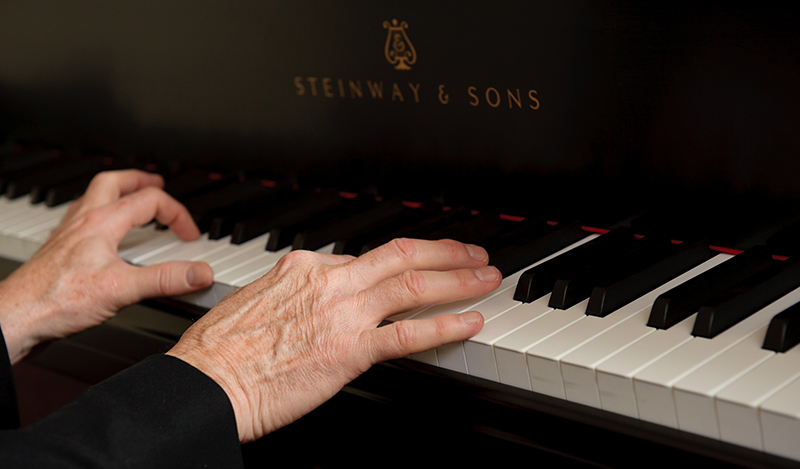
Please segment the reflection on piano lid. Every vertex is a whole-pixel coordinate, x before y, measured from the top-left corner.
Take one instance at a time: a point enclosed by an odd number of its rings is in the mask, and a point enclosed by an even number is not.
[[[133,264],[148,265],[169,260],[202,260],[212,265],[216,284],[206,292],[183,297],[187,308],[198,312],[214,306],[223,295],[267,273],[283,255],[312,241],[317,252],[331,253],[350,238],[366,246],[375,240],[407,234],[430,239],[449,237],[486,246],[493,264],[495,257],[505,279],[498,290],[479,298],[414,310],[393,316],[388,321],[428,318],[477,308],[485,316],[485,328],[473,339],[412,356],[415,361],[485,380],[774,455],[800,461],[795,443],[800,425],[798,385],[800,378],[797,333],[796,305],[800,304],[800,268],[795,256],[780,256],[775,248],[755,245],[743,251],[725,247],[712,248],[707,241],[676,240],[654,234],[638,235],[625,220],[616,227],[588,227],[568,221],[536,219],[450,207],[435,201],[416,203],[361,194],[283,187],[270,182],[192,170],[195,181],[191,194],[182,197],[196,220],[207,220],[202,238],[186,243],[154,224],[134,229],[122,242],[119,255]],[[50,207],[26,197],[0,199],[0,255],[23,261],[40,246],[66,210],[67,204]],[[210,240],[208,229],[212,223],[233,227],[254,219],[275,221],[261,224],[252,239],[232,244],[230,235]],[[72,181],[71,175],[58,180],[47,172],[51,192]],[[290,241],[272,245],[271,238],[291,233]],[[20,187],[15,178],[24,176],[11,174],[6,187]],[[391,223],[399,219],[415,223],[401,226]],[[251,202],[255,195],[262,201],[256,208]]]

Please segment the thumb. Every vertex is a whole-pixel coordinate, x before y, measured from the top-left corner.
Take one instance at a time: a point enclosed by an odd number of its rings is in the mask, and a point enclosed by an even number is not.
[[[134,271],[128,295],[130,302],[136,302],[149,297],[171,296],[185,294],[211,286],[214,276],[213,271],[209,265],[203,262],[174,261],[142,267],[132,267]]]

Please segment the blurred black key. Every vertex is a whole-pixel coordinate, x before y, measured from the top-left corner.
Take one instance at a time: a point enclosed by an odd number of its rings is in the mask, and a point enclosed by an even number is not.
[[[267,233],[277,226],[296,223],[318,213],[331,209],[345,200],[334,190],[326,190],[310,193],[281,207],[276,207],[264,214],[255,215],[235,224],[232,231],[231,238],[231,244],[240,244]]]
[[[331,220],[313,230],[308,230],[298,233],[295,237],[292,244],[293,249],[315,250],[334,242],[340,238],[356,235],[375,223],[398,215],[404,208],[401,200],[387,200],[365,208],[357,213]]]
[[[79,177],[86,175],[93,175],[102,170],[104,166],[101,158],[97,157],[82,158],[64,162],[58,165],[45,167],[40,171],[32,172],[10,180],[6,188],[6,196],[11,200],[29,194],[34,198],[31,202],[36,203],[42,201],[44,195],[50,188]],[[32,194],[35,189],[36,194]]]
[[[208,232],[213,218],[224,212],[234,204],[246,198],[260,193],[264,193],[268,190],[258,181],[248,181],[246,182],[237,182],[227,185],[215,190],[201,194],[185,200],[184,204],[195,222],[202,233]]]
[[[800,262],[791,261],[775,261],[775,265],[758,273],[736,285],[727,292],[714,298],[700,308],[694,326],[692,334],[699,337],[712,338],[790,292],[800,287]]]
[[[294,189],[288,185],[275,185],[277,186],[265,187],[264,191],[245,198],[231,206],[223,213],[219,213],[214,216],[209,227],[208,236],[211,240],[221,239],[232,234],[234,226],[238,223],[244,222],[252,217],[265,216],[310,193],[309,190]]]
[[[470,211],[462,207],[443,211],[425,219],[420,220],[417,224],[405,227],[384,235],[365,244],[362,248],[361,254],[385,244],[393,239],[400,238],[430,239],[428,235],[445,227],[451,225],[471,216]]]
[[[676,246],[673,254],[626,278],[616,282],[598,284],[592,291],[587,307],[586,314],[603,317],[702,263],[717,255],[705,242],[693,243],[685,242]]]
[[[36,151],[34,152],[28,152],[17,155],[2,162],[0,166],[0,193],[5,193],[7,184],[12,180],[24,176],[37,169],[60,163],[61,159],[58,152],[52,151]]]
[[[800,302],[786,309],[772,318],[768,327],[763,347],[765,349],[777,352],[786,352],[800,342]]]
[[[372,225],[359,233],[346,237],[338,239],[335,244],[333,251],[334,254],[345,254],[355,256],[362,254],[363,247],[368,243],[386,235],[417,224],[422,220],[442,212],[442,206],[436,203],[428,203],[415,207],[404,207],[402,211],[395,216],[384,219],[377,223]]]
[[[228,175],[223,175],[216,173],[199,170],[188,170],[166,181],[164,191],[179,201],[183,202],[188,199],[202,193],[211,191],[236,181],[236,178]]]
[[[651,310],[647,325],[660,329],[666,329],[696,313],[705,302],[723,292],[727,291],[735,285],[747,278],[774,265],[775,261],[765,246],[756,246],[736,255],[732,258],[694,278],[664,293],[657,298]]]
[[[643,239],[638,240],[627,249],[620,250],[617,254],[603,262],[596,263],[559,278],[555,283],[548,306],[558,309],[567,309],[581,302],[589,297],[594,287],[602,283],[612,284],[662,260],[677,249],[676,245],[672,244],[668,238],[647,236]]]
[[[375,205],[375,199],[370,196],[363,196],[352,199],[345,199],[340,203],[326,210],[307,213],[295,218],[289,222],[277,224],[270,230],[266,246],[266,250],[274,252],[292,245],[297,234],[309,231],[315,231],[323,229],[328,223],[334,223],[343,218],[351,217],[368,207]]]
[[[536,223],[532,223],[520,232],[527,232],[528,237],[514,240],[511,244],[502,247],[492,246],[488,247],[489,257],[489,264],[495,266],[501,273],[504,278],[509,276],[530,265],[586,237],[589,233],[584,231],[577,222],[570,223],[565,226],[552,227],[536,219]]]
[[[430,240],[447,239],[453,239],[464,243],[478,245],[483,245],[485,241],[496,235],[505,228],[510,228],[512,222],[501,219],[499,213],[493,212],[480,212],[457,221],[454,223],[421,236],[421,238]]]
[[[514,296],[514,300],[528,303],[552,292],[555,282],[566,274],[569,274],[579,268],[584,268],[606,260],[617,254],[620,250],[632,245],[636,240],[629,228],[621,227],[601,235],[597,238],[533,268],[523,273],[517,284]]]

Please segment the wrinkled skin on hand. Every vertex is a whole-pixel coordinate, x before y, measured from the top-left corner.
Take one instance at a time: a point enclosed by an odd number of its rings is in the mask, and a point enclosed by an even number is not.
[[[27,354],[33,346],[43,341],[66,336],[99,324],[113,316],[118,309],[149,297],[182,294],[209,286],[213,281],[213,272],[207,264],[192,262],[173,262],[145,267],[135,267],[122,260],[117,253],[118,244],[131,228],[149,223],[154,218],[167,225],[181,238],[188,241],[198,238],[200,234],[186,209],[160,189],[164,183],[160,176],[133,170],[102,173],[94,178],[83,197],[72,203],[59,226],[52,232],[48,240],[34,256],[0,284],[0,319],[12,362],[17,362]]]
[[[499,286],[501,277],[496,268],[487,266],[488,258],[484,249],[449,240],[429,241],[399,239],[359,257],[323,255],[305,251],[295,251],[286,256],[264,277],[234,292],[187,330],[177,345],[169,353],[195,366],[219,383],[231,400],[236,417],[240,440],[244,442],[256,439],[293,421],[317,407],[376,362],[400,357],[471,337],[482,328],[483,318],[477,311],[422,320],[401,321],[377,327],[388,316],[423,305],[443,303],[488,293]]]

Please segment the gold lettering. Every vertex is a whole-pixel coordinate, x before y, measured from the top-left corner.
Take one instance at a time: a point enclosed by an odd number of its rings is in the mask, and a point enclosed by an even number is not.
[[[358,98],[362,98],[363,96],[361,84],[360,80],[356,80],[354,83],[352,80],[348,80],[350,90],[351,98],[355,98],[357,96]]]
[[[529,98],[534,104],[529,105],[530,108],[535,110],[539,108],[540,104],[538,99],[534,96],[538,94],[536,90],[530,90],[528,94]]]
[[[305,93],[305,88],[302,83],[302,77],[298,76],[294,78],[294,84],[297,89],[295,93],[299,96],[303,96]]]
[[[337,82],[338,84],[340,97],[343,98],[345,97],[345,90],[344,83],[342,79],[338,79]]]
[[[419,96],[418,92],[419,92],[420,85],[418,82],[415,87],[413,83],[410,83],[408,84],[412,91],[414,95],[414,99],[415,103],[419,103]]]
[[[311,87],[312,92],[312,96],[316,97],[317,95],[317,91],[316,86],[317,78],[315,77],[308,77],[307,80]]]
[[[468,89],[468,93],[473,100],[470,100],[469,104],[473,106],[478,106],[479,102],[479,98],[478,97],[475,93],[476,89],[475,87],[469,87]]]
[[[438,89],[439,91],[438,98],[441,103],[445,105],[449,102],[449,94],[445,92],[445,85],[439,85]]]
[[[402,103],[404,100],[404,98],[400,91],[400,90],[399,86],[395,83],[393,83],[392,90],[392,101],[395,101],[396,98],[400,100]]]
[[[373,99],[382,99],[383,87],[383,82],[373,82],[368,80],[367,83],[370,93]]]
[[[334,95],[332,91],[331,83],[331,79],[326,77],[322,79],[323,88],[323,92],[326,97],[330,98],[334,97]]]
[[[487,102],[490,106],[495,107],[495,108],[499,106],[501,98],[499,93],[495,88],[491,87],[489,87],[486,91],[485,95]],[[491,98],[490,97],[490,93],[493,92],[495,97],[495,101],[493,103]]]
[[[513,108],[512,103],[512,101],[518,105],[516,106],[520,108],[522,107],[521,100],[519,92],[519,89],[516,89],[516,95],[514,95],[510,89],[507,90],[509,101],[509,108]]]

